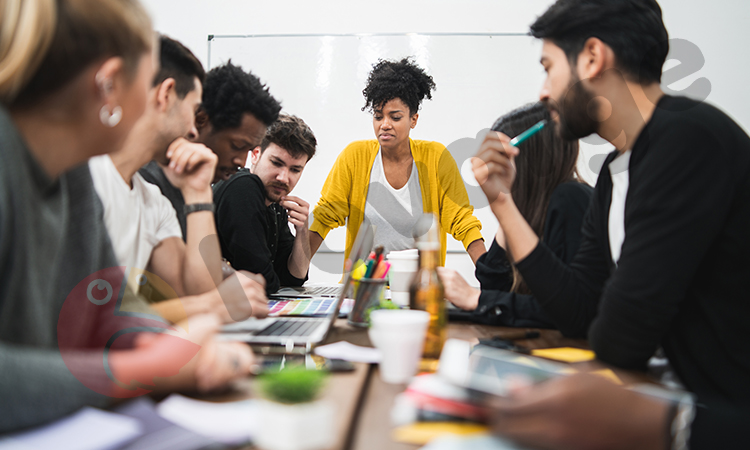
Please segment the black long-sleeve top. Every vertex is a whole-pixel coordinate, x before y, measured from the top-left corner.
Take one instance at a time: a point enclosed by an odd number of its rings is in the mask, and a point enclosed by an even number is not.
[[[293,249],[294,239],[288,224],[288,216],[286,210],[277,203],[265,204],[265,192],[263,184],[259,177],[246,170],[242,169],[228,180],[214,185],[215,221],[223,257],[227,259],[236,270],[245,270],[263,275],[266,281],[266,290],[268,294],[275,292],[282,286],[300,286],[307,280],[307,276],[303,279],[297,278],[289,272],[288,261]]]
[[[545,312],[534,296],[510,292],[513,282],[511,266],[504,249],[493,238],[489,251],[481,256],[477,261],[475,274],[481,285],[481,292],[478,305],[471,317],[473,321],[493,325],[522,327],[556,328],[555,323]],[[542,240],[560,260],[567,264],[574,256],[580,244],[582,222],[592,195],[593,189],[585,184],[574,181],[558,185],[552,192],[546,214]]]
[[[693,429],[692,443],[697,448],[711,448],[718,434],[720,420],[730,420],[740,429],[750,410],[750,335],[746,330],[750,323],[750,257],[750,138],[735,122],[714,107],[684,98],[664,96],[632,148],[624,219],[625,237],[617,266],[612,260],[608,238],[608,217],[613,184],[607,167],[617,154],[607,157],[583,225],[581,246],[569,265],[565,264],[542,242],[516,266],[550,317],[567,335],[588,335],[590,345],[600,360],[627,369],[645,369],[648,360],[660,345],[683,383],[703,401],[728,407],[700,408]]]

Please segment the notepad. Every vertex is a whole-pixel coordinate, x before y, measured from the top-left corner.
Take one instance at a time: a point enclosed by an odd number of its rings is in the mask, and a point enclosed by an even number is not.
[[[544,358],[571,363],[589,361],[595,359],[595,354],[593,351],[569,347],[562,347],[560,348],[536,349],[531,351],[531,355]]]
[[[273,299],[268,301],[269,316],[275,317],[280,316],[319,317],[324,317],[332,313],[335,307],[337,299],[333,298],[308,298],[304,299]],[[343,302],[339,312],[339,316],[347,316],[353,307],[354,299],[345,299]]]
[[[399,427],[393,430],[392,436],[395,441],[416,445],[423,445],[438,437],[448,435],[470,435],[480,433],[486,433],[488,430],[488,426],[471,423],[453,422],[419,422]]]

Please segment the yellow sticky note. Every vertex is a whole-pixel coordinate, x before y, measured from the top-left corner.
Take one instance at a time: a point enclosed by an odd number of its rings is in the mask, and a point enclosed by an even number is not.
[[[622,385],[623,383],[617,375],[610,369],[601,369],[590,373],[595,374],[603,377],[615,383],[615,384]]]
[[[532,350],[531,354],[534,356],[561,361],[570,363],[588,361],[595,359],[595,354],[593,351],[568,347],[563,347],[559,348],[539,349]]]
[[[424,445],[434,439],[448,434],[459,435],[466,435],[489,432],[488,426],[470,423],[450,422],[418,422],[408,425],[399,427],[393,430],[392,437],[395,441],[416,445]]]

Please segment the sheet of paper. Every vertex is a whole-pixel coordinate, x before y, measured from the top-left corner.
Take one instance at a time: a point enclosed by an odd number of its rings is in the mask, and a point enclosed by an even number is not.
[[[250,441],[256,433],[258,421],[258,403],[254,400],[246,400],[235,402],[211,402],[196,400],[177,394],[173,394],[157,405],[157,411],[162,417],[187,429],[226,444],[240,444]]]
[[[531,353],[534,356],[571,363],[587,361],[595,359],[595,354],[593,351],[568,347],[563,347],[559,348],[537,349],[531,351]]]
[[[335,343],[322,346],[316,348],[315,353],[320,356],[331,359],[341,359],[353,362],[372,363],[379,363],[381,356],[380,351],[374,348],[359,346],[344,341],[340,341]]]
[[[87,407],[72,415],[48,425],[29,431],[0,438],[0,450],[7,450],[107,450],[119,448],[142,434],[142,426],[138,420],[126,416]]]
[[[458,436],[452,435],[441,437],[432,441],[427,445],[421,448],[421,450],[463,450],[467,449],[476,450],[523,450],[525,449],[505,440],[486,434],[479,434],[470,436]]]
[[[115,412],[138,420],[143,425],[145,433],[118,450],[199,450],[209,448],[216,448],[222,444],[210,438],[186,429],[162,417],[157,413],[155,402],[147,396],[143,396],[119,406]]]

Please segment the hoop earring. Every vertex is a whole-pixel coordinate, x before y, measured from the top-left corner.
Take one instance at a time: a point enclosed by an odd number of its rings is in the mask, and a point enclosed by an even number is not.
[[[122,117],[122,108],[119,106],[115,106],[110,113],[106,104],[100,109],[99,116],[101,123],[104,125],[111,128],[115,127],[120,121]]]

